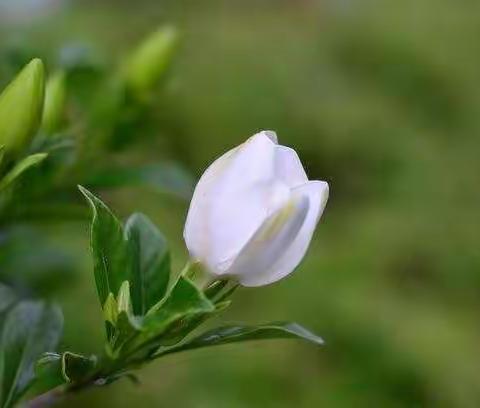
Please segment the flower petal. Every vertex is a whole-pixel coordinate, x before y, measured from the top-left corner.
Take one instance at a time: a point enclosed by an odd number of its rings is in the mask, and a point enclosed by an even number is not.
[[[276,132],[271,130],[266,130],[259,132],[259,134],[263,134],[269,138],[274,144],[278,144],[278,138]]]
[[[233,263],[228,271],[228,275],[235,276],[243,286],[252,286],[250,282],[258,283],[264,280],[266,281],[270,279],[271,266],[291,245],[304,223],[308,213],[309,207],[309,199],[305,196],[298,196],[289,200],[284,206],[269,217],[265,221],[241,251]]]
[[[311,241],[316,226],[323,212],[328,198],[329,190],[328,183],[321,181],[311,181],[301,186],[296,188],[292,192],[294,196],[308,198],[309,206],[309,210],[300,229],[295,239],[291,242],[290,246],[282,251],[276,261],[267,266],[264,271],[248,274],[246,274],[240,282],[245,286],[261,286],[269,284],[279,280],[291,273],[299,264],[305,255]]]
[[[208,234],[211,240],[208,256],[206,260],[211,270],[218,274],[225,273],[239,253],[255,232],[271,214],[276,212],[286,204],[291,197],[290,190],[283,184],[276,182],[272,183],[259,183],[237,194],[227,194],[212,206],[211,219],[211,229]]]
[[[207,228],[205,215],[213,197],[211,193],[216,181],[225,170],[237,150],[240,146],[235,147],[214,161],[203,174],[196,186],[190,205],[185,224],[184,233],[184,239],[192,257],[199,260],[206,249],[206,240]]]
[[[277,145],[275,153],[275,171],[277,178],[284,182],[291,188],[293,188],[304,184],[309,181],[307,176],[300,160],[295,150],[285,146]]]
[[[251,236],[272,210],[268,207],[270,203],[275,209],[278,204],[271,197],[277,197],[281,204],[289,194],[285,189],[280,189],[278,185],[271,191],[271,181],[274,175],[274,165],[275,145],[267,134],[263,132],[253,136],[244,143],[215,161],[207,170],[201,178],[195,190],[187,218],[184,234],[185,240],[192,256],[205,263],[218,274],[222,270],[216,270],[218,265],[222,265],[237,254]]]

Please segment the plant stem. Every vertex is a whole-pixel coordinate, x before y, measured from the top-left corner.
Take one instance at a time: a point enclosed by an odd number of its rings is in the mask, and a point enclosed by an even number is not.
[[[54,405],[62,399],[63,399],[66,394],[66,389],[62,386],[63,387],[57,387],[26,402],[21,406],[24,408],[45,408],[50,407]]]

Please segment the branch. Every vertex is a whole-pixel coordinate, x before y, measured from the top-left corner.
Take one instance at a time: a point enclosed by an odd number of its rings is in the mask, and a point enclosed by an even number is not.
[[[65,388],[62,386],[53,389],[30,400],[26,402],[22,405],[22,408],[46,408],[50,407],[54,405],[66,396]]]

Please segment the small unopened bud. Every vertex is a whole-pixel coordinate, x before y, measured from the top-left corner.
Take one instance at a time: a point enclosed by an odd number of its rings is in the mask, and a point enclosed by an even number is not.
[[[65,73],[62,71],[58,71],[50,77],[46,84],[45,99],[42,122],[42,128],[46,134],[53,134],[61,127],[64,114],[66,98],[66,82]]]
[[[126,74],[127,85],[136,93],[143,94],[148,91],[157,84],[168,68],[172,60],[175,51],[177,47],[178,37],[178,32],[173,26],[167,26],[156,31],[144,40],[134,52],[127,63]]]
[[[41,59],[33,59],[7,86],[0,95],[0,145],[4,145],[6,152],[12,152],[17,153],[27,146],[37,131],[42,116],[44,96],[44,67]]]

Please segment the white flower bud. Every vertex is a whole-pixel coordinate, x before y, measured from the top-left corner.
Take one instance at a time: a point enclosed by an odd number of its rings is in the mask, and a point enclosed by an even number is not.
[[[203,174],[196,187],[190,206],[185,226],[184,237],[192,259],[201,262],[213,279],[231,278],[246,286],[260,286],[275,282],[291,273],[298,265],[306,253],[316,226],[324,210],[328,196],[328,184],[323,181],[309,181],[297,154],[293,149],[277,144],[276,133],[269,131],[263,131],[253,136],[244,143],[221,156]]]

